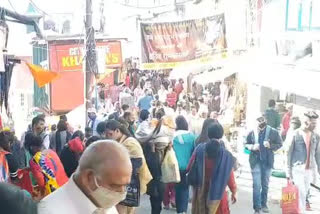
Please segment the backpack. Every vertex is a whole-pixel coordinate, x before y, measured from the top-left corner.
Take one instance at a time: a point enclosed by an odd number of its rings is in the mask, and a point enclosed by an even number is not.
[[[10,175],[8,163],[6,158],[6,154],[8,154],[8,152],[4,151],[0,151],[0,182],[9,182],[10,180]]]

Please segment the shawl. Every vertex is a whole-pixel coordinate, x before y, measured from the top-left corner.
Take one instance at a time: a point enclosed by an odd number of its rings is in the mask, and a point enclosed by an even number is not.
[[[220,202],[222,198],[229,180],[234,162],[232,154],[223,148],[221,146],[220,148],[213,172],[213,175],[211,176],[210,187],[207,200],[208,205],[210,212],[208,213],[215,213],[219,206]],[[199,179],[200,183],[200,186],[204,187],[203,183],[204,179],[204,167],[206,154],[205,150],[207,144],[202,144],[197,147],[196,153],[195,166],[198,170]]]

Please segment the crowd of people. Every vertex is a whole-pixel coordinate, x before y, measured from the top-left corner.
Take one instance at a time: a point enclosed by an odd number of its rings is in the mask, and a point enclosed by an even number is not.
[[[234,172],[237,168],[237,159],[233,154],[225,137],[224,128],[220,122],[228,95],[221,96],[224,86],[219,82],[204,87],[194,82],[191,93],[186,92],[184,80],[170,81],[162,75],[133,72],[126,83],[120,86],[108,87],[101,86],[96,107],[88,109],[88,122],[84,132],[72,128],[69,124],[66,116],[61,116],[57,125],[52,125],[49,133],[46,128],[44,115],[37,116],[19,141],[10,130],[0,132],[0,199],[1,207],[8,213],[51,214],[55,213],[82,214],[102,213],[107,214],[134,214],[140,205],[141,195],[146,194],[150,196],[151,214],[160,214],[163,209],[175,208],[178,214],[187,213],[189,201],[193,202],[191,208],[192,214],[230,214],[229,201],[237,203],[237,187]],[[253,179],[253,208],[255,213],[268,213],[268,192],[269,180],[274,162],[274,152],[282,148],[284,139],[288,154],[288,178],[293,179],[300,191],[301,210],[306,208],[308,191],[310,187],[309,176],[315,170],[320,171],[320,155],[319,136],[314,131],[318,115],[313,112],[305,114],[305,119],[301,128],[294,126],[299,119],[291,117],[290,110],[283,120],[283,131],[278,131],[281,122],[274,108],[276,102],[270,101],[268,110],[262,116],[258,117],[256,129],[248,134],[245,145],[250,154],[249,158]],[[164,168],[166,157],[174,151],[179,177],[175,182],[163,182]]]

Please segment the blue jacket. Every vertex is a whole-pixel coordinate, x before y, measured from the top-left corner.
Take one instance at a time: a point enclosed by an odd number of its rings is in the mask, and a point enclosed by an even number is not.
[[[178,162],[180,171],[181,170],[186,170],[191,157],[195,148],[195,142],[196,138],[195,135],[188,131],[180,130],[178,131],[176,131],[176,132],[173,139],[173,146]]]
[[[149,110],[151,107],[151,102],[153,99],[153,97],[151,96],[145,96],[141,98],[138,103],[138,106],[140,110]]]

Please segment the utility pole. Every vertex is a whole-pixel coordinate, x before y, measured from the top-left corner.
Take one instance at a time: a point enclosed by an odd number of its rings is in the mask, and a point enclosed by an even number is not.
[[[91,93],[92,95],[91,87],[92,81],[94,77],[94,76],[97,72],[96,53],[96,47],[94,33],[95,33],[94,29],[92,25],[92,1],[94,0],[86,0],[86,4],[85,25],[85,32],[86,30],[84,44],[85,42],[85,70],[84,68],[85,74],[85,100],[86,112],[90,106],[91,100]]]

